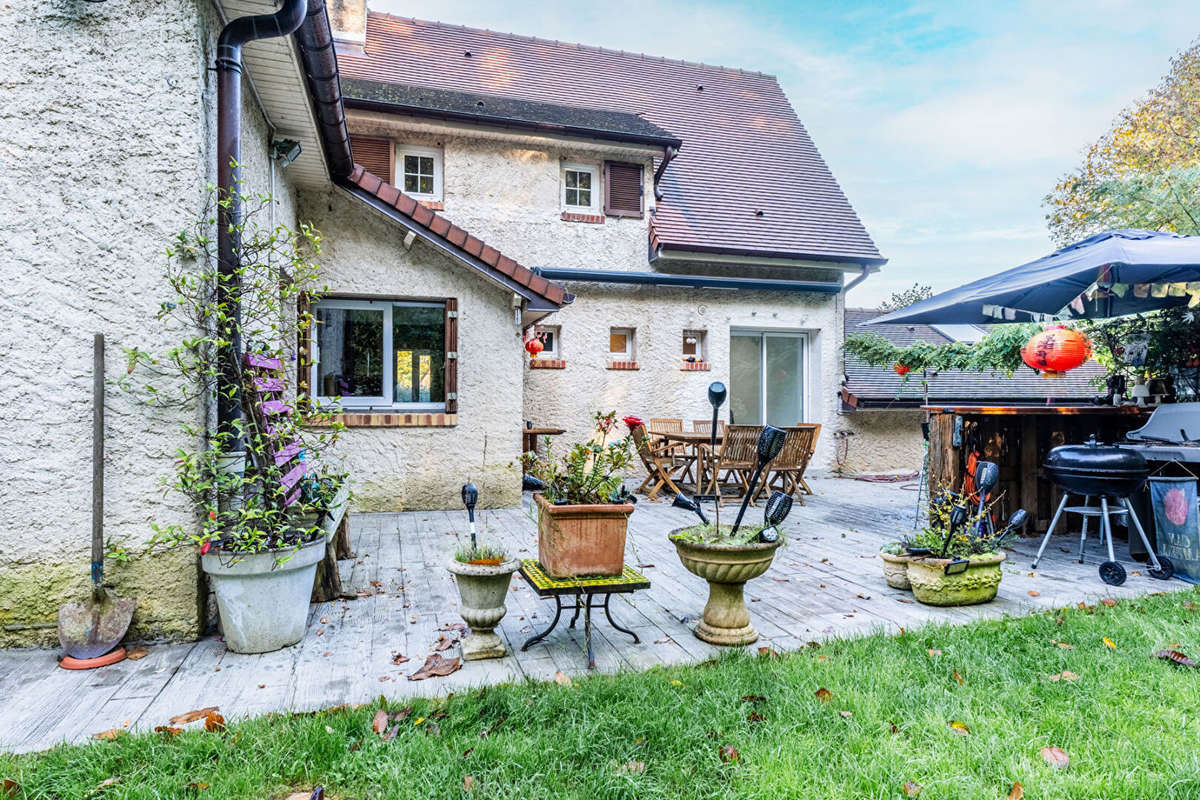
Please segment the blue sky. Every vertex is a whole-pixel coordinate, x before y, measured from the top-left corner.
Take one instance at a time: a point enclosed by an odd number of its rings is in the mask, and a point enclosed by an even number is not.
[[[1082,150],[1105,130],[1117,113],[1154,85],[1169,68],[1169,58],[1200,34],[1200,4],[1178,0],[1151,2],[1047,0],[1040,2],[898,2],[876,3],[693,2],[689,0],[610,0],[604,3],[502,3],[491,0],[368,0],[371,9],[421,18],[763,71],[776,76],[889,263],[849,296],[850,305],[870,306],[918,280],[942,290],[1050,252],[1041,200],[1060,176],[1079,163]]]

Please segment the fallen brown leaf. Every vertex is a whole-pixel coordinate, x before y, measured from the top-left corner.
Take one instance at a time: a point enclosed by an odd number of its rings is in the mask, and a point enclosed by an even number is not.
[[[396,736],[401,726],[397,723],[391,726],[386,732],[382,734],[381,740],[386,743],[392,741]]]
[[[413,711],[413,706],[407,706],[396,712],[392,712],[389,716],[389,719],[394,722],[403,721],[409,717]]]
[[[848,719],[853,716],[853,712],[844,710],[838,712],[842,717]]]
[[[161,734],[167,737],[173,737],[178,735],[183,732],[183,729],[179,727],[165,726],[155,726],[153,730],[157,733]]]
[[[436,722],[430,721],[424,728],[426,735],[435,736],[440,736],[440,726]]]
[[[123,729],[113,728],[92,735],[92,739],[107,740],[117,739],[118,737],[126,732]]]
[[[452,638],[441,635],[433,647],[434,650],[439,652],[447,650],[457,642]]]
[[[1070,760],[1068,754],[1060,748],[1056,746],[1045,746],[1041,748],[1040,753],[1043,759],[1047,764],[1056,769],[1066,769],[1069,765]]]
[[[766,646],[758,647],[758,653],[760,657],[778,658],[780,655],[778,651]]]
[[[423,680],[432,677],[443,677],[451,674],[461,668],[461,661],[458,657],[447,659],[436,653],[432,653],[418,671],[408,676],[409,681]]]
[[[956,682],[960,684],[960,685],[964,683],[964,680],[956,668],[953,671],[953,677]]]
[[[904,784],[904,789],[906,797],[915,797],[919,795],[923,788],[921,785],[911,781],[906,781]]]
[[[890,728],[892,734],[896,734],[900,731],[898,727],[893,721],[889,721]]]
[[[150,652],[148,648],[142,645],[126,648],[126,657],[128,660],[137,661],[147,656]]]
[[[322,624],[328,624],[329,618],[326,616],[324,616],[319,619],[319,623]]]
[[[832,694],[828,689],[822,687],[814,692],[814,696],[821,701],[826,703],[830,701]]]
[[[205,716],[205,730],[209,732],[217,732],[224,731],[226,727],[224,716],[214,711]]]
[[[964,723],[957,720],[953,720],[947,723],[950,730],[954,733],[961,736],[966,736],[970,735],[970,728]]]
[[[1019,782],[1014,782],[1007,797],[1007,800],[1022,800],[1024,797],[1024,792],[1022,784]]]
[[[120,777],[109,777],[104,780],[93,789],[91,793],[94,794],[107,787],[120,783]]]
[[[1184,653],[1180,651],[1172,649],[1161,650],[1156,653],[1156,658],[1169,661],[1181,667],[1196,668],[1197,664],[1193,661]]]
[[[1117,605],[1117,601],[1115,599],[1106,597],[1101,599],[1100,602],[1107,607],[1113,607]]]
[[[556,671],[554,675],[554,682],[561,686],[568,687],[574,686],[570,677],[561,671]]]
[[[169,723],[173,725],[178,725],[185,724],[205,718],[209,714],[219,710],[219,706],[213,706],[186,712],[170,718]]]
[[[740,755],[737,749],[731,745],[725,745],[720,748],[720,754],[721,760],[728,763],[738,761]]]
[[[1065,642],[1057,641],[1052,640],[1059,648],[1068,650],[1075,649],[1073,645]]]
[[[401,654],[398,653],[393,656],[392,661],[394,665],[399,665],[407,662],[410,659]]]
[[[939,656],[942,655],[942,650],[938,649],[931,648],[927,650],[927,654],[931,657]]]
[[[757,695],[745,695],[741,697],[741,702],[747,702],[756,703],[765,702],[767,698],[765,696]]]
[[[1032,597],[1038,597],[1040,596],[1040,592],[1036,590],[1030,590],[1026,593]]]
[[[385,732],[388,721],[388,714],[386,710],[382,709],[378,709],[373,718],[371,728],[374,733],[381,735]]]
[[[645,772],[645,763],[640,761],[629,761],[619,767],[618,771],[625,774],[641,774]]]
[[[465,775],[463,781],[463,791],[468,793],[472,791],[475,785],[476,781],[474,777],[470,775]]]
[[[1064,670],[1061,673],[1050,676],[1049,680],[1053,682],[1064,681],[1072,682],[1078,680],[1080,676],[1072,672]]]
[[[751,723],[758,723],[766,721],[766,716],[756,711],[750,713],[747,717],[747,721]]]
[[[21,789],[18,783],[13,779],[5,778],[0,781],[0,797],[9,798],[15,798],[20,794]]]

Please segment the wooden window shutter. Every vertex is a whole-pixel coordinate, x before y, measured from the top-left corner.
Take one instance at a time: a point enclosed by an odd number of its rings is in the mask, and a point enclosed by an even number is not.
[[[444,385],[445,391],[445,413],[455,415],[458,411],[458,303],[456,298],[446,298],[445,303],[445,329],[444,333],[445,351]]]
[[[390,183],[395,183],[394,168],[394,160],[395,148],[392,140],[386,138],[370,137],[351,135],[350,139],[353,157],[356,162],[375,175]]]
[[[642,218],[643,214],[642,196],[643,192],[643,166],[636,164],[617,162],[605,162],[605,214],[610,216]]]

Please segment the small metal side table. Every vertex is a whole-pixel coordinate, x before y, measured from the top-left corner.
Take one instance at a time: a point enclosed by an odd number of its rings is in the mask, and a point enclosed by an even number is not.
[[[609,602],[613,594],[630,593],[650,587],[650,582],[645,576],[626,565],[621,575],[611,576],[558,579],[547,576],[536,558],[522,559],[520,574],[539,597],[553,597],[556,608],[554,618],[546,629],[527,640],[521,647],[522,652],[542,640],[556,628],[564,609],[573,610],[574,614],[569,627],[574,627],[581,611],[584,615],[585,638],[588,658],[588,669],[595,669],[595,659],[591,635],[591,609],[602,609],[613,628],[632,637],[635,644],[640,643],[639,637],[632,631],[617,624],[611,613]],[[570,596],[574,598],[573,604],[564,604],[562,597]],[[594,602],[593,598],[599,599],[603,602]]]

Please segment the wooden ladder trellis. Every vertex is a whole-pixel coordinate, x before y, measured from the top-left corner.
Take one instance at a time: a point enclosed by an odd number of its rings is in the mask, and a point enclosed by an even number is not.
[[[293,505],[299,498],[301,493],[300,483],[307,469],[303,450],[298,440],[292,440],[282,444],[278,441],[271,423],[272,419],[292,412],[292,408],[282,397],[287,384],[279,374],[283,367],[281,359],[246,352],[244,356],[245,365],[254,372],[252,382],[259,398],[258,407],[262,415],[264,428],[273,446],[272,458],[277,466],[286,470],[279,481],[285,494],[285,507]]]

